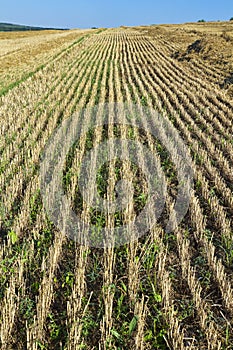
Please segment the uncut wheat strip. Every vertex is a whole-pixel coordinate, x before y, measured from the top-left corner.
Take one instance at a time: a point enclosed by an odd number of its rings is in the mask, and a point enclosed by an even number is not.
[[[184,349],[184,330],[181,331],[181,328],[178,321],[174,316],[173,309],[173,305],[174,301],[172,300],[171,295],[173,294],[172,289],[171,281],[167,272],[165,268],[166,256],[166,249],[163,243],[161,236],[161,231],[156,229],[152,230],[154,238],[158,243],[160,247],[160,253],[158,257],[158,282],[161,287],[162,291],[163,302],[165,310],[165,314],[168,321],[170,325],[169,329],[170,335],[170,339],[173,345],[173,349]],[[129,79],[132,87],[134,88],[133,82]],[[140,98],[136,95],[138,98],[138,104],[140,104]],[[122,71],[124,72],[123,66],[121,66]],[[126,70],[128,65],[126,64]],[[123,76],[126,76],[125,72]],[[136,94],[136,90],[134,93]],[[128,93],[129,95],[129,90]]]
[[[157,81],[160,81],[160,83],[163,87],[167,93],[167,96],[172,103],[175,104],[177,110],[181,111],[182,115],[187,116],[190,123],[198,136],[203,142],[205,145],[205,138],[203,137],[203,133],[194,122],[190,115],[183,106],[180,101],[178,94],[174,94],[173,95],[173,91],[177,91],[174,82],[165,77],[165,73],[161,70],[159,66],[156,69],[156,75],[152,73],[152,68],[148,65],[145,64],[142,66],[143,70],[148,68],[149,71],[153,74]],[[222,152],[218,149],[216,145],[213,145],[210,140],[209,143],[205,146],[209,147],[208,151],[212,151],[213,157],[216,159],[217,163],[220,158],[220,167],[224,162],[224,168],[222,168],[224,172],[226,168],[227,173],[231,175],[230,166],[224,156]],[[196,114],[195,107],[192,107],[192,114]],[[145,56],[141,58],[146,62]],[[140,52],[138,47],[136,52]],[[180,87],[182,92],[183,87]],[[150,77],[151,81],[153,79]],[[183,96],[183,91],[182,94]],[[214,148],[214,153],[213,151]]]
[[[76,273],[77,279],[75,282],[72,294],[72,297],[67,306],[69,311],[70,312],[72,309],[72,313],[69,313],[69,316],[71,327],[69,334],[69,338],[68,343],[69,349],[72,349],[80,344],[81,333],[82,329],[82,318],[84,315],[80,318],[79,316],[82,305],[81,302],[81,296],[84,292],[85,270],[85,266],[82,270],[83,272],[81,276],[78,274],[79,264],[78,262],[76,269],[77,269]],[[103,80],[106,85],[107,79],[106,80],[107,68],[107,63],[112,54],[114,44],[111,39],[109,43],[109,47],[105,51],[107,55],[103,59],[102,66],[98,77],[96,81],[96,85],[98,84],[98,80],[100,77],[101,70],[103,70]],[[93,147],[97,146],[101,140],[102,129],[96,127],[95,132],[95,139]],[[96,123],[100,125],[102,124],[103,110],[101,105],[97,112],[97,118]],[[106,87],[107,86],[103,85],[101,91],[100,98],[100,102],[105,101]],[[89,215],[87,206],[82,214],[82,219],[87,223]],[[80,289],[83,293],[78,293],[79,297],[78,299],[73,297],[76,295],[77,286],[84,286]],[[89,104],[90,108],[97,97],[93,94]],[[110,264],[111,260],[112,261],[108,253],[105,251],[105,256]],[[76,160],[77,164],[78,164],[82,161],[81,156],[83,155],[79,154],[79,161]],[[95,160],[93,160],[94,167],[91,171],[96,172],[95,165]],[[108,308],[107,310],[111,308],[111,303],[107,304]],[[108,275],[108,271],[106,268],[105,273],[109,279]],[[97,86],[92,90],[97,92]],[[111,312],[109,318],[108,316],[107,320],[111,320]],[[76,182],[75,185],[72,185],[74,191],[76,186]],[[94,191],[91,191],[90,197],[93,195]],[[85,150],[84,148],[82,154]],[[109,266],[109,264],[106,265]]]
[[[61,90],[65,88],[68,91],[76,77],[76,74],[74,74],[79,67],[80,71],[80,74],[83,74],[83,61],[88,54],[84,52],[77,61],[75,55],[71,68],[69,64],[69,66],[65,73],[64,73],[63,66],[57,68],[59,73],[55,75],[59,76],[55,81],[56,83],[54,87],[48,91],[46,96],[43,96],[43,99],[36,103],[36,110],[40,104],[45,104],[44,98],[47,99],[47,103],[49,103],[51,109],[54,108],[61,99],[59,96]],[[3,151],[6,152],[6,159],[11,159],[11,155],[14,149],[16,154],[16,148],[21,148],[22,140],[27,140],[28,136],[30,139],[30,133],[28,133],[28,129],[31,128],[34,130],[34,128],[38,128],[38,117],[37,110],[34,111],[34,113],[30,113],[30,123],[28,124],[29,120],[28,112],[27,108],[25,112],[26,118],[24,125],[24,128],[20,128],[21,132],[16,134],[19,134],[14,141],[14,144],[10,143],[9,147],[11,152],[7,152],[8,148]],[[22,108],[20,108],[22,101],[19,101],[20,106],[15,104],[15,108],[21,111],[22,114],[24,114]],[[43,75],[43,79],[37,78],[45,84],[44,77],[48,81],[47,75]],[[64,80],[64,74],[66,75],[68,72],[68,77]],[[28,85],[32,91],[33,90],[33,86]],[[49,73],[53,75],[53,71]],[[24,94],[22,94],[22,98],[24,98]],[[15,134],[16,130],[12,133]],[[38,92],[37,94],[37,100],[38,98]],[[2,156],[4,157],[4,152]],[[77,65],[76,60],[78,63]],[[34,85],[34,83],[31,84]],[[37,89],[40,90],[40,88]]]
[[[230,190],[226,188],[225,182],[224,184],[222,180],[221,179],[222,184],[222,188],[225,188],[225,194],[227,194],[228,205],[229,204],[231,205],[232,200],[230,194]],[[154,96],[155,95],[153,89],[149,87],[148,82],[149,81],[144,81],[146,87],[151,89],[149,90],[152,96]],[[216,182],[216,184],[219,183],[219,175],[217,178],[215,177],[214,178]],[[213,175],[213,169],[211,169],[212,171],[209,171],[209,175],[211,176]],[[166,103],[167,101],[164,94],[161,95],[164,96],[164,99]],[[159,86],[157,86],[157,92],[159,92]],[[143,78],[143,74],[141,71],[141,75]],[[216,177],[216,172],[215,170],[214,174]],[[139,71],[140,71],[140,67],[138,66]],[[151,79],[149,76],[148,80]],[[198,148],[198,152],[199,150],[201,148]],[[162,111],[161,107],[160,110]],[[172,107],[171,110],[172,112]],[[194,140],[193,142],[195,142]],[[158,103],[157,104],[158,106]],[[184,112],[185,114],[185,111]],[[207,163],[208,165],[208,162]]]
[[[35,144],[36,151],[36,155],[34,152],[33,157],[33,163],[36,163],[41,149],[44,147],[44,141],[46,140],[45,135],[49,133],[49,132],[46,133],[47,130],[54,130],[54,125],[51,129],[49,124],[48,123],[47,128],[44,132],[43,136],[44,138],[42,141],[42,145],[40,144],[40,140],[39,142]],[[14,176],[13,180],[13,184],[18,182],[19,185],[20,183],[22,188],[23,183],[20,179],[21,173],[19,172]],[[27,140],[28,146],[28,147],[25,146],[26,149],[30,149],[30,153],[33,153],[33,151],[30,147],[30,145],[33,141],[33,137],[32,135],[32,140]],[[55,109],[54,114],[54,120],[50,118],[50,121],[54,122],[56,114],[58,115],[60,112],[59,108],[61,108],[61,106],[57,106],[57,112]],[[32,177],[30,176],[31,171],[29,169],[31,168],[30,163],[30,159],[28,160],[27,158],[26,162],[27,164],[29,163],[28,170],[28,178]],[[66,97],[66,98],[63,102],[64,105],[68,98],[69,103],[70,93],[72,94],[74,89],[70,89],[69,93]],[[37,129],[39,129],[35,131],[35,134],[40,132],[40,130],[41,126],[39,122]],[[9,204],[9,198],[7,195],[7,191],[5,191],[5,197]],[[44,118],[46,118],[48,113],[44,113]],[[12,187],[11,182],[8,186],[8,187]],[[7,205],[4,202],[4,195],[3,197],[3,204]],[[24,149],[23,151],[24,155],[26,153]],[[83,79],[82,83],[86,82]],[[80,90],[81,88],[83,86],[80,86]],[[12,167],[10,170],[12,171]],[[14,194],[16,195],[15,191]],[[19,179],[19,181],[16,180]],[[11,200],[12,202],[12,197]]]
[[[57,264],[59,260],[60,255],[62,251],[62,244],[65,239],[63,236],[60,242],[59,240],[59,236],[57,239],[57,243],[54,247],[58,246],[57,250],[58,249],[56,261],[49,265],[49,266],[53,266],[53,269],[48,272],[47,271],[48,276],[46,276],[42,282],[42,286],[39,295],[37,306],[37,319],[34,323],[35,327],[34,326],[33,332],[36,337],[43,338],[43,334],[44,330],[43,329],[48,311],[52,300],[53,278]],[[50,260],[53,259],[54,250],[50,250]],[[46,304],[45,306],[44,301],[45,295],[47,295],[46,300]],[[35,339],[35,336],[30,338]],[[100,53],[97,53],[97,58],[99,54]],[[101,53],[101,56],[103,56],[103,53]],[[46,310],[45,308],[46,305]]]
[[[225,291],[225,293],[223,289],[222,287],[222,292],[224,292],[225,294],[225,300],[228,305],[228,309],[230,310],[230,306],[231,307],[228,300],[229,299],[228,296],[229,287],[230,285],[229,286],[229,281],[227,281],[227,279],[226,275],[224,271],[224,268],[220,261],[218,262],[220,263],[223,270],[222,271],[224,272],[222,276],[224,276],[224,280],[226,280],[226,282],[222,283],[225,285],[227,285],[227,292]],[[215,271],[214,272],[217,279],[219,278],[219,273],[215,268]],[[195,164],[192,165],[195,166]],[[229,294],[230,296],[231,294],[231,293]],[[195,167],[194,168],[195,170]]]

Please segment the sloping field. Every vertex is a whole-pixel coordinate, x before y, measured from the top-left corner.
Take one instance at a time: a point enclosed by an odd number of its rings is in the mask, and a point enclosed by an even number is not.
[[[52,31],[24,32],[0,33],[0,94],[5,93],[9,87],[25,79],[31,75],[37,70],[43,67],[43,65],[54,59],[58,54],[58,56],[68,49],[70,45],[74,45],[75,41],[82,40],[84,36],[97,31],[91,30],[72,30],[70,31]]]
[[[70,37],[59,53],[47,60],[47,52],[40,57],[43,63],[29,76],[13,85],[17,79],[8,80],[8,88],[0,98],[1,133],[0,144],[0,182],[1,186],[0,219],[1,239],[0,252],[0,341],[2,350],[25,349],[31,350],[42,349],[199,349],[233,349],[233,239],[232,235],[233,191],[233,109],[231,96],[215,82],[221,75],[221,69],[198,59],[193,65],[178,59],[172,54],[180,49],[164,31],[149,33],[142,28],[119,28],[85,34],[77,32],[54,35]],[[89,108],[90,113],[85,114],[78,125],[83,131],[78,142],[71,147],[62,171],[62,184],[74,211],[87,224],[95,228],[94,244],[84,244],[68,238],[54,223],[46,210],[41,189],[40,172],[43,151],[55,129],[82,108]],[[177,167],[168,150],[169,145],[156,138],[152,131],[158,125],[152,119],[150,127],[145,112],[146,108],[155,110],[168,124],[172,125],[187,148],[187,156],[191,159],[194,181],[190,194],[188,210],[182,221],[173,231],[165,230],[181,185]],[[155,225],[140,233],[140,238],[135,237],[130,225],[144,208],[149,197],[148,186],[142,169],[151,171],[150,164],[139,147],[135,153],[136,164],[130,161],[131,148],[127,148],[126,139],[142,144],[160,165],[167,184],[166,201],[162,212]],[[122,158],[117,152],[112,141],[112,159],[99,169],[95,156],[84,174],[91,175],[90,186],[83,195],[78,180],[81,165],[90,150],[109,140],[122,142]],[[123,225],[127,227],[128,241],[122,245],[112,243],[99,246],[98,233],[104,228],[112,229]],[[107,203],[116,200],[116,184],[122,180],[132,183],[133,193],[124,210],[113,211]],[[97,188],[100,197],[105,199],[106,212],[90,207]],[[130,106],[122,109],[122,118],[119,124],[114,117],[115,106]],[[103,107],[107,102],[108,114],[103,123]],[[95,105],[94,123],[90,114]],[[134,114],[134,105],[142,107]],[[49,194],[52,199],[54,188]]]
[[[163,42],[167,50],[167,53],[181,62],[183,67],[187,65],[193,67],[193,72],[199,77],[204,76],[205,80],[208,74],[208,80],[215,83],[219,87],[231,98],[233,98],[233,90],[232,86],[233,80],[233,21],[226,22],[189,23],[176,25],[157,25],[146,27],[147,26],[138,28],[144,34],[149,36],[152,40],[159,37]]]

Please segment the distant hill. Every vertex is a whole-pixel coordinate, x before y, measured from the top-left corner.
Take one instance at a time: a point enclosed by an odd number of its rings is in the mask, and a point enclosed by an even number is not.
[[[67,30],[69,29],[59,28],[51,28],[37,27],[21,25],[6,23],[0,23],[0,32],[4,32],[19,31],[30,31],[49,30]]]

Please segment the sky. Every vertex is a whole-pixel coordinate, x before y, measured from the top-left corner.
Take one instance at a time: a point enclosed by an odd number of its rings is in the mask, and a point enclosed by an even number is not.
[[[0,22],[4,22],[47,27],[74,28],[107,27],[117,27],[123,25],[129,26],[144,25],[167,23],[174,23],[195,22],[201,19],[208,21],[213,20],[229,20],[233,15],[233,0],[135,0],[119,0],[115,1],[107,0],[87,0],[83,1],[77,0],[40,0],[36,1],[28,0],[0,0]]]

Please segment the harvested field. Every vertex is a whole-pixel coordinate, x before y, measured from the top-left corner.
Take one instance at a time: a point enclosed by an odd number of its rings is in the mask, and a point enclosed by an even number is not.
[[[37,69],[64,51],[68,49],[69,45],[73,45],[73,43],[89,33],[97,32],[92,30],[76,30],[72,31],[50,31],[26,32],[0,33],[0,92],[7,90],[8,86],[18,82],[34,72]]]
[[[183,62],[183,66],[193,66],[193,72],[198,76],[204,76],[209,75],[209,81],[215,83],[228,94],[228,97],[233,98],[232,80],[233,68],[233,21],[227,22],[190,23],[179,25],[164,25],[145,27],[137,27],[143,33],[153,40],[159,36],[162,41],[164,41],[164,45],[167,49],[167,53],[178,60]]]
[[[182,29],[178,26],[159,26],[64,32],[45,36],[24,38],[18,52],[14,53],[8,38],[5,49],[0,51],[5,67],[0,74],[0,113],[1,119],[0,160],[0,311],[0,342],[2,350],[77,349],[192,349],[229,350],[233,348],[233,230],[232,225],[233,203],[233,110],[231,90],[232,60],[223,50],[226,66],[211,55],[204,59],[206,45],[212,47],[212,36],[216,35],[221,42],[225,40],[216,28],[216,34],[202,24],[197,28],[191,24]],[[84,116],[79,125],[83,132],[67,156],[62,173],[62,185],[75,213],[86,223],[96,228],[95,232],[125,225],[130,239],[122,245],[86,245],[69,238],[56,226],[46,210],[41,189],[40,170],[42,155],[50,138],[58,127],[78,111],[95,107],[96,124],[91,121],[91,113]],[[144,112],[147,108],[154,110],[175,130],[186,147],[193,172],[193,188],[190,192],[188,211],[177,227],[169,233],[166,229],[180,187],[179,172],[168,150],[170,146],[155,138],[151,130],[158,124],[152,120],[150,129]],[[126,140],[137,142],[146,147],[160,165],[167,184],[166,201],[161,215],[155,224],[137,238],[130,230],[130,221],[134,222],[148,199],[148,187],[142,169],[150,171],[150,165],[140,148],[135,153],[136,165],[130,161],[131,149],[126,147]],[[99,169],[97,155],[86,172],[91,176],[86,202],[78,181],[81,165],[89,151],[108,140],[120,140],[122,148],[122,160],[112,144],[112,159]],[[116,185],[122,180],[132,183],[133,194],[125,209],[114,212],[108,203],[116,199]],[[96,191],[106,204],[105,213],[88,205]],[[126,115],[124,108],[120,124],[114,117],[115,104],[129,106]],[[103,107],[108,104],[107,123],[103,121]],[[134,105],[140,106],[138,115],[134,114]],[[13,57],[19,60],[13,66]],[[189,47],[199,39],[199,44]],[[137,127],[136,118],[142,126]]]

